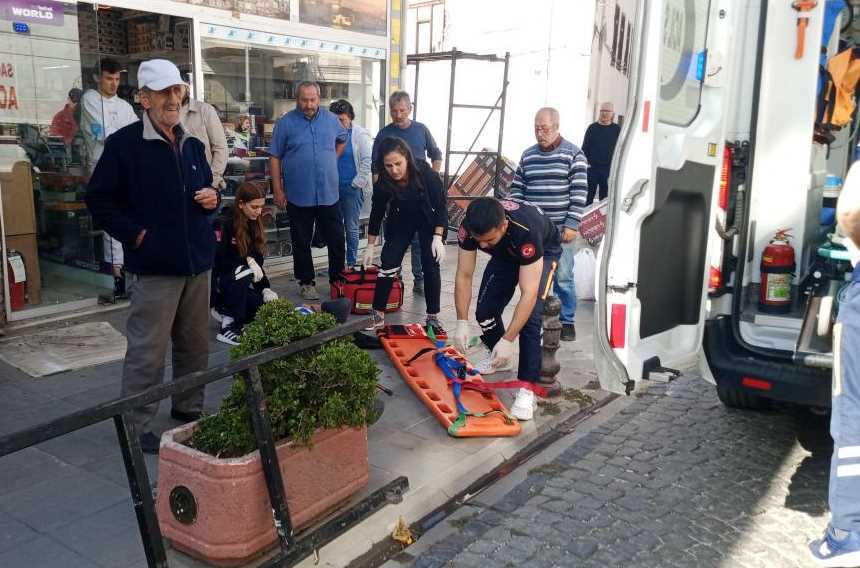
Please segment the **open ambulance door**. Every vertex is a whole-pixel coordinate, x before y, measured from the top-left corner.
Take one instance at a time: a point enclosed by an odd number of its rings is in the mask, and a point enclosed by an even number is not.
[[[595,361],[602,389],[629,394],[639,380],[663,378],[695,362],[701,353],[708,277],[707,256],[724,145],[725,99],[723,56],[730,38],[731,11],[738,4],[723,0],[642,0],[638,3],[627,111],[611,169],[607,226],[598,260],[595,353]]]

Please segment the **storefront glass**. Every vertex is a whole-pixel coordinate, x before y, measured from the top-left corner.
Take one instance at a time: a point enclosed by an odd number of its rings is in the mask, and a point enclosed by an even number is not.
[[[382,60],[349,55],[349,46],[337,47],[343,54],[243,44],[223,39],[205,37],[202,41],[203,94],[205,101],[216,107],[224,123],[231,155],[225,173],[224,204],[230,205],[236,190],[243,181],[259,179],[270,180],[267,148],[277,119],[295,107],[295,90],[300,81],[317,81],[321,87],[321,105],[327,108],[331,101],[342,98],[350,101],[355,110],[355,122],[374,133],[379,130],[383,99]],[[274,257],[287,256],[291,253],[287,215],[270,207],[264,218],[268,234],[268,255]],[[283,44],[287,39],[277,37],[277,42]],[[268,36],[260,38],[268,44]],[[245,31],[233,35],[246,35]]]
[[[247,1],[239,3],[234,0],[176,0],[178,1],[201,6],[226,10],[232,10],[241,9],[241,13],[245,14],[263,16],[281,19],[289,19],[290,13],[289,8],[290,0],[257,0]]]
[[[384,36],[387,32],[387,0],[300,0],[299,16],[302,23],[343,29],[358,32]]]
[[[111,301],[123,292],[121,248],[93,223],[84,202],[87,182],[100,157],[106,136],[140,117],[136,85],[137,67],[141,61],[155,57],[170,59],[186,72],[191,72],[191,20],[84,3],[67,4],[51,0],[34,2],[0,1],[0,19],[4,24],[0,30],[0,190],[2,194],[6,266],[5,309],[8,320],[39,315],[96,304],[100,296]]]

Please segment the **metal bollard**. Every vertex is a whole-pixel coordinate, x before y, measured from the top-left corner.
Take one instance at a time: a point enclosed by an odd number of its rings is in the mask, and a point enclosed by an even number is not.
[[[560,370],[560,364],[556,359],[556,352],[559,348],[562,325],[559,318],[561,303],[557,296],[551,295],[545,299],[542,320],[543,333],[542,338],[541,370],[538,384],[547,390],[548,396],[555,397],[561,395],[561,387],[556,377]]]

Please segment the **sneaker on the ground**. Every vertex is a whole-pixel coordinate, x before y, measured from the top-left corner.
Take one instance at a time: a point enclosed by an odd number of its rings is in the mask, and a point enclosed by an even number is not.
[[[371,322],[365,329],[365,331],[377,331],[383,328],[385,324],[384,321],[384,312],[380,312],[376,310],[371,310],[370,316]]]
[[[515,418],[521,421],[525,421],[533,419],[536,403],[534,392],[529,389],[524,388],[520,388],[517,394],[514,402],[510,410],[511,415]]]
[[[513,362],[511,358],[508,362],[500,366],[497,366],[492,363],[493,360],[492,351],[484,346],[483,352],[484,350],[485,357],[474,366],[474,369],[483,376],[489,375],[497,372],[508,371],[513,368]]]
[[[848,532],[843,538],[838,539],[833,528],[828,525],[823,538],[810,542],[809,549],[817,565],[827,567],[851,567],[860,566],[860,533],[853,531]]]
[[[314,284],[302,284],[300,286],[299,293],[302,299],[310,301],[318,301],[320,297],[318,292]]]
[[[216,339],[223,343],[235,346],[240,344],[241,335],[241,331],[232,326],[229,326],[224,328],[217,334]]]
[[[427,315],[425,322],[425,327],[432,327],[435,334],[446,333],[440,321],[436,315]]]
[[[576,332],[574,323],[562,323],[561,341],[575,341],[576,337]]]
[[[422,279],[416,279],[414,282],[413,289],[413,293],[419,295],[424,295],[424,280]]]
[[[210,314],[213,319],[220,324],[223,320],[224,316],[214,307],[213,306],[210,310]]]
[[[150,454],[159,454],[160,440],[152,431],[147,431],[139,436],[139,441],[142,452]]]

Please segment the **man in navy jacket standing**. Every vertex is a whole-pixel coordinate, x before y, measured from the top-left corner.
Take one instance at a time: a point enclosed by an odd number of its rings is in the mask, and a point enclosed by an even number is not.
[[[220,196],[212,186],[212,173],[207,162],[203,143],[187,134],[180,122],[181,105],[188,89],[175,65],[167,60],[154,59],[141,63],[138,72],[138,84],[144,113],[142,120],[122,128],[107,139],[104,152],[90,180],[86,198],[87,205],[96,222],[123,245],[131,302],[127,323],[128,346],[123,369],[122,396],[131,395],[160,384],[163,379],[165,356],[169,339],[173,341],[173,376],[178,377],[208,368],[208,311],[210,275],[216,245],[210,217],[218,205]],[[200,417],[205,392],[201,388],[173,397],[171,417],[187,423]],[[158,453],[159,440],[147,425],[157,412],[157,403],[135,409],[131,418],[145,452]]]

